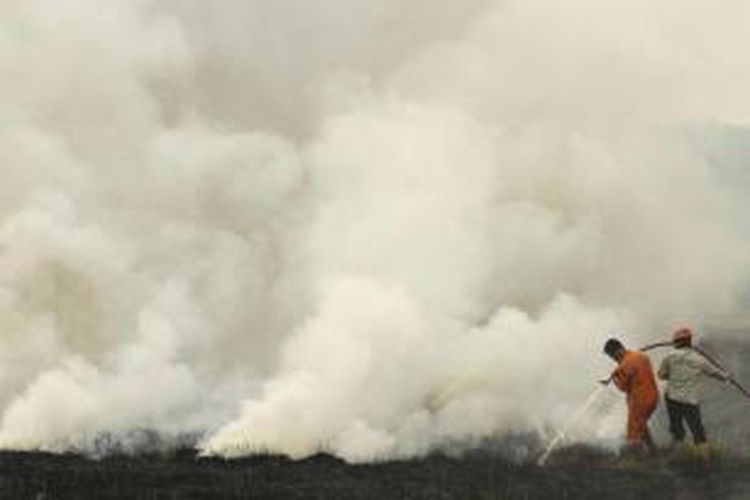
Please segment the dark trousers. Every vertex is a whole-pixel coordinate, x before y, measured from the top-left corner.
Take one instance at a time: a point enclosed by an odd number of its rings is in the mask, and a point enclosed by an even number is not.
[[[676,442],[682,442],[685,437],[685,430],[684,423],[687,423],[693,437],[695,444],[706,443],[706,436],[704,427],[702,421],[700,409],[698,405],[675,401],[666,396],[665,399],[670,425],[670,431],[673,437]]]

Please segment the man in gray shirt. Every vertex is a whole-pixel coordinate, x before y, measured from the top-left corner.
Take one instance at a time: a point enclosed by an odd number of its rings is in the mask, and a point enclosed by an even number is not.
[[[692,331],[688,328],[679,328],[673,334],[673,348],[662,361],[658,371],[658,378],[668,381],[665,393],[665,399],[670,425],[670,431],[675,443],[683,443],[686,434],[684,423],[689,427],[693,440],[700,452],[707,453],[706,446],[707,439],[701,416],[700,406],[702,380],[706,377],[711,377],[723,381],[730,381],[730,376],[713,365],[700,354],[692,348]]]

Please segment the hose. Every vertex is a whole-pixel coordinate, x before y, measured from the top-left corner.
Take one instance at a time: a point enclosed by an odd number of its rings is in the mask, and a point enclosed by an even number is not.
[[[717,360],[703,349],[696,346],[690,346],[691,349],[699,354],[716,368],[729,375],[727,382],[731,384],[745,396],[750,399],[750,392],[731,375]],[[656,348],[672,346],[674,342],[670,341],[662,341],[646,345],[638,350],[645,352]],[[611,375],[608,379],[600,381],[604,385],[608,385],[611,380]]]

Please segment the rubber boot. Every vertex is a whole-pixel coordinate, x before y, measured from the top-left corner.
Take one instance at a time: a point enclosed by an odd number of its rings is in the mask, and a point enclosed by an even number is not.
[[[706,442],[695,445],[695,455],[697,459],[701,465],[705,466],[709,465],[712,458],[712,450],[710,445]]]
[[[619,454],[618,461],[619,466],[626,469],[633,468],[638,468],[642,467],[647,453],[645,445],[639,442],[631,442],[622,447]]]

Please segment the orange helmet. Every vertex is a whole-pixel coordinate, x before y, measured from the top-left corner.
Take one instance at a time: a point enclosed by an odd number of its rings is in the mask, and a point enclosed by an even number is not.
[[[680,327],[673,332],[673,342],[684,341],[688,341],[692,339],[692,333],[689,327]]]

